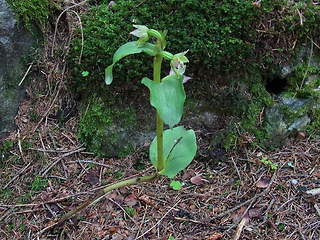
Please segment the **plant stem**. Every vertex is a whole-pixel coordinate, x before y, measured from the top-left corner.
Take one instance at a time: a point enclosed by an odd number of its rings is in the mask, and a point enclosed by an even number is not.
[[[157,114],[157,153],[158,159],[156,168],[157,172],[161,171],[164,167],[163,150],[163,122],[159,115],[158,111]],[[159,83],[161,82],[161,66],[163,58],[162,56],[158,55],[157,54],[154,58],[153,77],[154,82]]]
[[[73,215],[91,205],[97,202],[107,193],[115,189],[139,183],[150,181],[158,177],[158,173],[153,173],[155,174],[139,177],[137,177],[118,182],[108,186],[103,189],[94,197],[72,210],[65,214],[59,221],[55,227],[56,229],[62,226],[65,221],[66,221],[73,216]]]

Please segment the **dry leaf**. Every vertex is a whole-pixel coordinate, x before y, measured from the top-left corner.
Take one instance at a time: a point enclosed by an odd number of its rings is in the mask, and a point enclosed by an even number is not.
[[[202,185],[204,182],[200,176],[195,176],[191,178],[190,181],[195,185]]]
[[[318,178],[320,178],[320,172],[316,172],[318,173],[314,173],[314,176]]]
[[[263,210],[260,208],[252,208],[254,209],[250,209],[248,212],[249,217],[251,218],[256,217],[260,217],[262,214]]]
[[[183,174],[182,179],[182,180],[186,180],[192,178],[195,174],[194,175],[194,170],[192,169],[187,171]]]
[[[247,207],[244,206],[242,207],[231,215],[231,217],[233,221],[233,223],[239,223],[241,220],[243,215],[247,208]],[[248,216],[247,212],[244,217],[248,217]]]
[[[149,196],[145,195],[143,195],[139,197],[139,200],[143,201],[147,204],[152,206],[155,205],[155,201],[149,198]]]
[[[117,232],[117,228],[115,227],[111,227],[108,229],[109,231],[112,235],[116,233]]]
[[[88,171],[90,172],[86,175],[85,179],[92,185],[96,185],[99,181],[99,174],[97,172],[93,171]]]
[[[126,196],[124,200],[128,206],[133,206],[137,204],[137,198],[135,194],[131,194],[127,196]]]
[[[214,234],[210,236],[207,238],[205,239],[208,240],[218,240],[223,238],[223,235],[220,233],[214,233]]]
[[[266,178],[265,177],[261,178],[256,184],[256,187],[259,188],[267,188],[270,182],[270,178]]]

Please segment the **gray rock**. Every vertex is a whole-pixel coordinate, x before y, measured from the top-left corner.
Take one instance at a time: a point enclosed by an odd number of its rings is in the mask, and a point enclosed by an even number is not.
[[[26,53],[30,52],[31,47],[34,43],[34,39],[31,33],[29,32],[20,25],[18,27],[18,22],[14,17],[14,13],[6,0],[0,0],[0,74],[0,137],[6,132],[11,131],[14,127],[14,118],[16,115],[18,109],[19,101],[23,95],[23,85],[19,87],[18,85],[26,68],[20,64]]]
[[[300,131],[309,124],[311,120],[308,115],[313,107],[315,106],[315,102],[313,96],[308,99],[301,99],[284,97],[280,95],[277,98],[277,103],[272,107],[266,110],[266,131],[270,136],[270,140],[269,138],[265,144],[275,146],[281,146],[286,138],[295,132]]]

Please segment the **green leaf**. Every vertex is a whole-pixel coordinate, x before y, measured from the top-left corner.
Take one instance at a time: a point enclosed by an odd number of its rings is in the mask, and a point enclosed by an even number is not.
[[[165,78],[159,83],[154,82],[148,78],[143,78],[142,83],[149,88],[150,92],[150,102],[152,106],[156,108],[160,116],[164,123],[169,125],[171,128],[180,121],[183,113],[183,106],[186,96],[183,85],[183,76],[170,75]]]
[[[87,77],[89,74],[89,72],[87,71],[83,71],[82,74],[82,76]]]
[[[112,83],[113,79],[112,71],[113,67],[113,64],[109,66],[105,69],[105,82],[108,86],[109,85]]]
[[[143,43],[139,45],[138,46],[137,41],[133,41],[125,44],[120,47],[115,53],[113,57],[113,63],[105,69],[105,81],[107,85],[111,84],[113,80],[112,69],[116,62],[129,55],[144,52],[152,56],[155,56],[157,49],[153,44],[147,43]]]
[[[140,49],[144,52],[151,56],[155,56],[156,55],[158,50],[156,46],[153,44],[149,44],[151,43],[143,42],[145,43],[141,43],[138,47]]]
[[[124,57],[126,57],[126,56],[138,53],[141,53],[142,51],[138,46],[137,41],[134,41],[126,43],[119,48],[115,53],[113,57],[113,65],[118,61]]]
[[[195,156],[197,149],[196,141],[196,137],[194,131],[190,130],[186,131],[183,127],[184,126],[180,126],[175,128],[164,131],[163,136],[163,141],[164,167],[159,173],[159,174],[168,176],[170,178],[174,177],[177,173],[187,167]],[[157,138],[156,136],[151,145],[149,154],[152,165],[156,168],[158,159],[157,148]]]
[[[170,185],[173,189],[174,190],[180,190],[182,187],[182,183],[179,181],[173,180],[170,184]]]

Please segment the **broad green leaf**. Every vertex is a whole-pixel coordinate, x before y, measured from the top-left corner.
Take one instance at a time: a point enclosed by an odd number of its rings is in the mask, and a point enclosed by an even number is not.
[[[121,46],[115,53],[113,57],[113,63],[105,69],[105,81],[107,85],[111,84],[113,80],[113,77],[112,73],[113,67],[117,61],[118,62],[121,59],[129,55],[144,52],[152,56],[155,56],[157,49],[153,44],[147,43],[143,43],[139,45],[138,46],[137,41],[132,41],[134,42],[129,42]]]
[[[165,175],[171,178],[175,176],[178,172],[182,170],[188,166],[194,157],[197,149],[196,140],[195,134],[193,130],[186,131],[183,127],[184,126],[180,126],[175,128],[164,131],[163,136],[163,140],[164,168],[158,173],[164,175]],[[151,144],[149,153],[151,162],[154,167],[156,167],[158,158],[157,151],[157,136]]]
[[[138,53],[142,52],[142,49],[139,49],[137,42],[138,41],[134,41],[126,43],[119,48],[115,53],[113,57],[113,65],[118,61],[124,57],[128,56],[129,55]]]
[[[182,183],[179,181],[173,180],[170,184],[170,185],[173,189],[174,190],[180,190],[182,187]]]
[[[164,123],[169,125],[171,128],[180,121],[183,113],[183,106],[186,96],[183,86],[183,76],[170,75],[165,78],[159,83],[154,82],[148,78],[143,78],[142,83],[149,88],[150,92],[150,102],[152,106],[156,108],[160,116]]]

